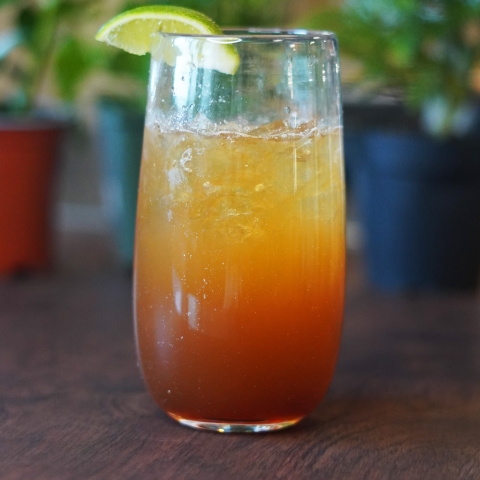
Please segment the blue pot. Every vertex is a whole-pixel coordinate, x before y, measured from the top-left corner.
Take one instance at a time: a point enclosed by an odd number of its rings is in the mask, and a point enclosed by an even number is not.
[[[480,268],[480,141],[467,139],[438,142],[420,134],[372,132],[364,134],[363,143],[364,157],[356,160],[354,171],[354,187],[359,203],[365,229],[367,270],[371,281],[383,290],[468,290],[477,288]]]
[[[133,261],[134,239],[137,196],[144,126],[144,115],[131,107],[115,101],[104,100],[98,104],[98,141],[101,158],[102,180],[102,190],[107,217],[112,229],[120,260],[126,267],[131,267]]]

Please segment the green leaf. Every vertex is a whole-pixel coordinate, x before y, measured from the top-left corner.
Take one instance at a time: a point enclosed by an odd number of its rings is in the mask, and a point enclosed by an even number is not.
[[[69,38],[59,46],[55,60],[54,66],[57,83],[61,96],[67,100],[72,101],[76,95],[78,86],[93,66],[88,53],[79,41],[73,38]]]
[[[58,15],[61,19],[74,18],[79,22],[85,22],[89,20],[85,14],[89,12],[90,9],[100,2],[97,0],[93,0],[71,1],[60,0],[58,3],[57,8]]]
[[[408,69],[413,63],[416,55],[419,49],[419,43],[414,33],[414,29],[412,27],[412,32],[407,34],[404,31],[394,35],[394,41],[390,45],[390,58],[393,66],[400,68],[404,68]]]
[[[20,11],[17,20],[19,30],[23,38],[23,40],[27,45],[31,45],[33,40],[33,32],[36,27],[37,23],[37,18],[33,10],[29,8],[25,8]]]
[[[115,54],[108,57],[106,59],[108,63],[106,66],[111,72],[130,76],[144,84],[145,88],[148,82],[149,67],[150,61],[150,57],[146,55],[142,56],[131,55],[124,51],[116,49]]]
[[[337,32],[342,31],[345,29],[344,17],[343,12],[337,9],[326,9],[313,13],[311,12],[299,21],[299,24],[302,28],[318,30],[325,30]]]

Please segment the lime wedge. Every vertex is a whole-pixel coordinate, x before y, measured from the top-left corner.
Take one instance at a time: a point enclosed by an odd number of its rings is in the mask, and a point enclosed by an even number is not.
[[[132,54],[143,55],[151,51],[152,37],[159,32],[198,35],[222,35],[222,30],[213,20],[201,13],[182,7],[158,5],[152,5],[135,8],[122,13],[109,20],[98,32],[95,38],[97,40],[122,49]],[[234,74],[238,68],[239,62],[238,52],[233,44],[236,39],[226,39],[225,43],[206,38],[205,42],[208,46],[199,57],[197,63],[200,67],[214,69],[227,74]]]

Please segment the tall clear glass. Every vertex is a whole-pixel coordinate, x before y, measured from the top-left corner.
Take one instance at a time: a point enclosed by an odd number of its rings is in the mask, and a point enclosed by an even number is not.
[[[345,254],[345,216],[341,110],[337,43],[333,34],[324,32],[279,32],[275,31],[230,31],[224,36],[188,36],[159,34],[154,40],[138,203],[134,276],[136,336],[141,367],[150,395],[166,413],[184,425],[223,432],[266,431],[293,425],[314,409],[323,398],[332,379],[340,343],[344,298]],[[201,66],[198,61],[209,54],[211,44],[233,43],[241,60],[234,76]]]

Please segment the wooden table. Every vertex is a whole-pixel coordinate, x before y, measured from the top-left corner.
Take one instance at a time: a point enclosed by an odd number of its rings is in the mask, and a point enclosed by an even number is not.
[[[5,479],[302,479],[480,479],[480,296],[476,294],[398,296],[373,293],[363,280],[361,265],[355,260],[350,265],[343,343],[337,372],[326,400],[306,419],[293,429],[271,434],[227,435],[190,430],[171,421],[155,406],[146,393],[137,371],[132,332],[131,285],[128,277],[121,274],[58,274],[47,277],[0,282],[0,478]]]

